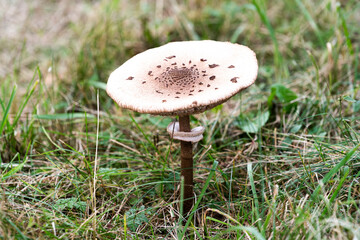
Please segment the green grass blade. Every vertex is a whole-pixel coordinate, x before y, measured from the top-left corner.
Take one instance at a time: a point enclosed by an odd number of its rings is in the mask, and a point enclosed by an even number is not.
[[[30,99],[30,98],[34,92],[39,82],[39,80],[36,80],[34,84],[30,91],[31,92],[28,92],[23,102],[20,107],[12,124],[12,129],[16,129],[15,128],[18,122],[25,107]]]
[[[288,76],[287,70],[283,62],[282,56],[279,49],[279,45],[277,40],[275,31],[268,17],[264,8],[260,5],[259,0],[252,0],[252,3],[255,7],[263,23],[269,31],[270,37],[273,43],[274,49],[274,62],[276,67],[278,71],[281,71],[280,75],[277,71],[277,75],[279,80],[282,72],[286,76]]]
[[[31,188],[41,194],[46,195],[46,193],[45,193],[38,188],[37,188],[31,184],[21,179],[20,178],[21,183],[22,181],[23,183]]]
[[[52,144],[56,147],[57,147],[57,149],[63,152],[64,152],[66,151],[62,148],[52,140],[50,136],[44,127],[45,126],[41,126],[41,128],[45,135]]]
[[[349,167],[345,167],[345,171],[344,175],[341,179],[338,185],[331,198],[330,199],[330,204],[332,204],[335,200],[335,199],[337,196],[345,181],[350,171],[350,168]]]
[[[33,85],[29,84],[27,89],[26,92],[27,93],[25,96],[24,100],[20,106],[19,110],[18,110],[16,115],[12,124],[12,129],[15,129],[15,127],[17,124],[20,118],[25,107],[29,101],[35,90],[40,81],[40,80],[36,80]],[[39,79],[41,79],[41,73],[39,67],[37,67],[35,71],[34,75],[31,81],[31,84],[35,79],[36,75],[37,75]]]
[[[250,183],[253,195],[254,202],[255,206],[255,214],[256,220],[258,227],[258,228],[262,233],[264,236],[264,230],[262,226],[263,224],[260,216],[259,207],[259,203],[256,189],[253,176],[252,163],[248,163],[247,165],[247,169]]]
[[[13,162],[15,159],[19,159],[20,161],[19,156],[20,155],[19,152],[17,152],[11,160],[10,163],[5,165],[4,163],[1,163],[1,167],[5,167],[5,169],[0,173],[2,174],[8,170],[8,168],[9,168],[11,167]]]
[[[1,181],[2,180],[4,180],[12,176],[16,173],[21,170],[27,161],[28,158],[27,157],[31,144],[32,143],[29,143],[25,154],[23,162],[18,165],[10,170],[10,171],[2,175]]]
[[[184,194],[184,178],[185,177],[181,176],[180,189],[180,209],[179,213],[180,211],[180,216],[183,216],[183,210]],[[179,218],[179,227],[181,224],[182,218]]]
[[[27,159],[26,159],[21,163],[19,164],[15,167],[10,170],[4,174],[2,174],[1,180],[4,180],[12,176],[16,173],[21,170],[27,161]]]
[[[218,165],[218,161],[215,160],[213,164],[212,168],[208,177],[202,189],[197,201],[196,202],[194,206],[182,231],[179,236],[179,239],[183,239],[183,238],[185,235],[186,231],[189,226],[196,211],[209,185],[211,180],[215,173],[215,171]]]
[[[319,68],[315,58],[311,52],[309,51],[307,51],[308,55],[309,56],[311,61],[315,68],[316,76],[317,87],[316,90],[316,98],[319,98],[320,90],[320,79]],[[330,85],[330,90],[331,88],[331,83]]]
[[[206,219],[207,220],[211,220],[228,226],[231,227],[217,235],[217,236],[221,234],[222,235],[225,233],[229,232],[234,231],[238,232],[241,231],[247,232],[253,234],[256,238],[257,239],[261,239],[261,240],[265,239],[255,227],[250,227],[244,226],[241,224],[235,219],[228,214],[222,212],[216,209],[207,209],[207,211],[210,210],[219,214],[223,216],[227,219],[237,224],[237,226],[234,226],[229,223],[224,222],[214,218],[207,216],[205,220],[204,227],[205,229],[207,225]]]
[[[360,170],[355,176],[351,182],[348,188],[349,189],[348,194],[347,201],[349,201],[350,202],[352,198],[352,190],[351,190],[353,185],[356,184],[357,184],[358,180],[360,176]]]
[[[7,121],[8,116],[9,114],[10,108],[14,100],[17,88],[17,85],[14,85],[13,89],[11,93],[9,101],[6,108],[3,113],[3,117],[0,127],[0,134],[2,134],[5,124]],[[0,98],[1,103],[3,103],[3,102]],[[4,105],[2,104],[1,104],[2,106]]]
[[[354,50],[352,44],[348,29],[345,17],[344,16],[343,12],[341,8],[340,3],[338,7],[337,5],[337,12],[341,20],[341,22],[343,29],[344,34],[346,39],[346,43],[348,47],[350,54],[352,55],[354,54]]]
[[[313,30],[314,30],[315,34],[317,37],[321,45],[324,46],[324,41],[321,35],[321,32],[318,27],[315,21],[312,17],[311,15],[304,5],[301,0],[295,0],[296,3],[310,25]]]
[[[333,176],[336,173],[340,170],[340,168],[344,166],[351,158],[356,152],[357,150],[360,146],[360,143],[353,148],[353,149],[349,151],[346,155],[339,163],[335,165],[335,167],[330,170],[324,177],[321,181],[324,184],[326,184]],[[318,197],[320,189],[321,189],[321,183],[315,190],[311,196],[311,199],[315,201]]]
[[[154,150],[158,153],[159,153],[159,151],[152,141],[149,138],[147,134],[145,134],[145,133],[138,123],[135,120],[132,115],[129,115],[132,121],[135,125],[137,128],[142,134],[146,140]],[[149,153],[149,152],[145,144],[143,144],[144,147],[147,153]]]
[[[64,120],[79,119],[83,119],[87,118],[91,119],[96,117],[95,116],[91,114],[81,113],[75,112],[77,113],[66,113],[50,114],[46,114],[34,115],[34,118],[41,120]]]
[[[18,239],[22,239],[27,240],[30,239],[23,234],[25,233],[22,233],[22,232],[9,218],[5,217],[4,219],[14,228],[21,238],[15,238]]]

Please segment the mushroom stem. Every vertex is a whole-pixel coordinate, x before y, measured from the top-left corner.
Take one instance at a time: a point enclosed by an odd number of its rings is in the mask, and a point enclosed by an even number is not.
[[[183,212],[183,216],[187,216],[191,209],[193,205],[193,159],[192,146],[192,142],[180,141],[181,145],[181,174],[184,178],[184,193]],[[187,132],[191,132],[190,123],[190,119],[189,114],[185,116],[179,116],[179,123],[180,131]]]

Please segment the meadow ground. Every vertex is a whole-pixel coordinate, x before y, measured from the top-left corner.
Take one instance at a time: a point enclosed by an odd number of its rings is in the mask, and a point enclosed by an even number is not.
[[[0,203],[0,239],[333,239],[360,239],[360,27],[360,1],[260,0],[245,1],[151,0],[45,1],[0,0]],[[220,106],[191,118],[192,126],[202,125],[206,127],[204,139],[195,146],[195,207],[192,221],[183,226],[180,214],[180,177],[179,142],[170,140],[165,128],[172,118],[141,114],[119,108],[104,91],[109,73],[135,54],[170,41],[208,39],[236,42],[248,46],[256,52],[259,63],[259,74],[255,85]]]

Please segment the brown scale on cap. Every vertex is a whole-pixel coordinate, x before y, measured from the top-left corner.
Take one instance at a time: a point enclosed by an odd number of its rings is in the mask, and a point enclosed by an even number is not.
[[[230,81],[234,83],[238,83],[237,82],[238,77],[233,77]]]
[[[217,64],[211,64],[210,63],[209,68],[214,68],[220,66]]]

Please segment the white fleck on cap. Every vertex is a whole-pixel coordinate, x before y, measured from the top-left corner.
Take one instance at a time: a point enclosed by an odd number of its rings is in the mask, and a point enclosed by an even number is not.
[[[253,84],[257,76],[258,68],[257,60],[254,52],[247,47],[242,45],[208,40],[194,41],[172,42],[157,48],[147,50],[133,57],[111,73],[107,85],[107,94],[116,101],[119,106],[143,113],[163,115],[188,115],[202,112],[224,102],[237,93]]]

